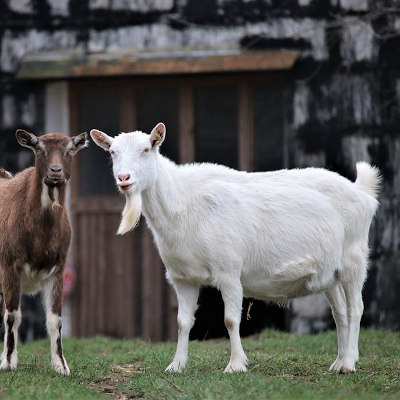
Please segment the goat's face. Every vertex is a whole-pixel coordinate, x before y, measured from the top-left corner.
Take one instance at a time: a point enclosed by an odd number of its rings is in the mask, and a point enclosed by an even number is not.
[[[97,130],[92,130],[90,134],[94,142],[109,153],[112,159],[114,176],[118,189],[125,194],[140,193],[151,185],[155,181],[157,170],[157,160],[159,148],[165,137],[166,129],[164,123],[158,123],[153,129],[150,135],[140,131],[128,133],[123,133],[113,138],[102,132]]]
[[[52,133],[43,135],[39,137],[23,130],[19,129],[16,133],[17,140],[20,145],[31,149],[35,155],[35,165],[40,177],[45,184],[49,186],[59,186],[63,185],[70,179],[71,173],[71,165],[73,156],[80,150],[88,146],[88,139],[86,133],[71,137],[58,133]]]

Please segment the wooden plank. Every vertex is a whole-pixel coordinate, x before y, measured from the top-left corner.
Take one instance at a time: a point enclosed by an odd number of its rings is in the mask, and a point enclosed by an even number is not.
[[[97,285],[96,290],[97,296],[97,300],[96,304],[97,308],[97,319],[96,334],[105,334],[105,321],[107,317],[104,312],[106,304],[109,300],[107,295],[108,291],[108,283],[105,279],[106,275],[107,263],[106,258],[108,245],[107,244],[108,241],[106,228],[107,220],[107,216],[103,214],[99,214],[97,221],[98,226],[97,227],[96,238],[95,243],[97,251],[97,265],[93,266],[97,271]]]
[[[80,198],[78,203],[74,206],[74,213],[79,215],[80,214],[95,214],[99,213],[112,214],[120,214],[123,208],[124,202],[122,196],[114,195],[116,196],[96,196],[84,197]]]
[[[79,223],[80,223],[79,218],[75,218],[75,225],[76,229],[73,236],[74,265],[76,272],[76,285],[73,292],[71,294],[72,321],[72,335],[77,337],[81,336],[80,311],[81,296],[80,295],[80,283],[81,273],[80,269],[81,261],[80,247],[82,232]]]
[[[193,91],[192,86],[186,84],[181,87],[180,94],[179,117],[179,156],[181,163],[193,162],[195,157],[194,138],[194,126]]]
[[[123,327],[123,337],[128,338],[134,337],[135,333],[135,313],[136,309],[134,299],[134,282],[135,264],[134,254],[135,256],[134,248],[136,237],[135,232],[131,232],[122,238],[122,256],[125,260],[124,270],[125,269],[123,284],[123,292],[124,294],[122,307],[125,315]]]
[[[142,246],[142,242],[143,238],[140,226],[135,230],[135,240],[133,249],[135,254],[135,268],[133,272],[133,294],[132,298],[134,306],[134,325],[135,327],[134,332],[134,336],[138,337],[142,336],[143,331],[142,322],[143,307],[142,286],[142,276],[143,272],[142,269],[143,261]]]
[[[137,125],[137,115],[136,100],[134,90],[132,86],[128,82],[122,85],[124,86],[121,89],[122,93],[121,102],[122,102],[120,112],[120,130],[123,132],[130,132],[135,130]]]
[[[242,82],[239,87],[239,133],[238,137],[239,143],[239,169],[250,171],[254,170],[254,120],[252,94],[252,90],[246,82]]]
[[[201,54],[188,51],[177,57],[173,53],[150,57],[145,53],[130,54],[123,56],[119,53],[113,58],[112,54],[85,55],[85,57],[77,57],[70,54],[60,55],[56,58],[43,55],[26,56],[22,62],[16,77],[20,79],[51,79],[84,77],[146,75],[194,74],[201,73],[213,73],[247,71],[261,71],[286,70],[292,68],[301,52],[289,50],[263,51],[245,51],[235,50],[227,54],[221,55],[211,52]]]

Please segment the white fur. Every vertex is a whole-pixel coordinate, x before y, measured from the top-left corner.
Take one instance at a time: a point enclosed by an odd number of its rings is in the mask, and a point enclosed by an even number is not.
[[[4,345],[3,352],[1,357],[0,370],[14,370],[17,368],[18,360],[18,354],[17,350],[18,340],[18,332],[21,321],[21,311],[19,308],[17,311],[9,312],[6,308],[4,315],[4,328],[5,332],[4,339]],[[7,321],[10,314],[14,319],[12,330],[14,338],[14,349],[12,353],[10,358],[10,362],[8,362],[7,357],[7,344],[9,333],[8,325]]]
[[[126,201],[125,206],[122,212],[122,216],[120,224],[118,229],[117,234],[122,235],[134,229],[139,221],[141,215],[142,209],[142,201],[140,193],[134,192],[126,195]]]
[[[179,373],[187,363],[189,331],[193,324],[199,289],[202,285],[211,285],[220,289],[225,305],[225,322],[231,341],[231,357],[225,372],[246,371],[247,358],[242,347],[239,332],[243,296],[283,302],[290,298],[326,291],[336,320],[338,332],[338,358],[331,368],[343,372],[353,372],[358,358],[358,337],[362,306],[361,290],[366,276],[368,256],[368,235],[371,222],[378,205],[375,195],[379,181],[377,170],[365,163],[357,164],[358,175],[355,184],[335,173],[317,168],[297,169],[263,173],[246,173],[213,164],[192,164],[179,166],[159,154],[157,145],[148,152],[142,152],[151,145],[150,136],[142,132],[134,132],[107,139],[113,151],[113,167],[116,180],[119,173],[130,174],[134,187],[134,192],[141,195],[143,213],[150,228],[167,271],[167,275],[177,294],[178,302],[178,344],[174,359],[166,370]]]
[[[50,207],[51,203],[52,203],[49,192],[49,187],[44,183],[42,183],[41,200],[41,205],[43,209]]]

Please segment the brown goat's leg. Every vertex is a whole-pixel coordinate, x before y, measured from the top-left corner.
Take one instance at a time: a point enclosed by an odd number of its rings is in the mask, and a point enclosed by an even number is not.
[[[19,326],[21,322],[20,299],[20,275],[15,268],[10,268],[6,271],[3,270],[2,279],[2,286],[5,309],[4,312],[4,348],[1,359],[0,370],[13,370],[17,368],[18,358],[17,352],[18,334]]]
[[[60,268],[47,282],[43,288],[43,296],[46,313],[47,329],[50,338],[51,348],[51,359],[52,365],[56,372],[62,375],[70,376],[70,370],[63,354],[62,339],[62,320],[61,315],[62,307],[63,285],[63,276],[62,271]]]

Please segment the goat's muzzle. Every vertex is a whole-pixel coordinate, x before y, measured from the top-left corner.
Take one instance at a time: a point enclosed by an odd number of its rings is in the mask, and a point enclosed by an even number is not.
[[[64,185],[66,182],[66,180],[63,174],[49,174],[44,178],[44,182],[47,186],[52,187],[56,187]]]

